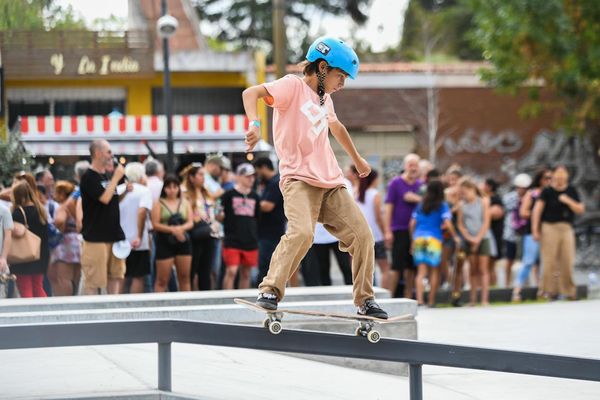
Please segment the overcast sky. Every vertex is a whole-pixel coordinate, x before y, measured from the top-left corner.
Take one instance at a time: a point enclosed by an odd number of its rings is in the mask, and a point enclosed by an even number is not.
[[[390,46],[399,43],[403,16],[408,0],[373,0],[369,14],[369,19],[365,26],[357,30],[356,36],[367,41],[371,44],[374,51],[381,51]],[[91,0],[58,0],[63,4],[71,4],[76,11],[80,12],[88,24],[96,18],[106,18],[113,14],[118,17],[126,18],[128,10],[128,0],[101,0],[102,7],[98,7],[98,2]],[[315,23],[311,30],[311,35],[323,31],[327,34],[347,38],[353,25],[349,17],[329,17]]]

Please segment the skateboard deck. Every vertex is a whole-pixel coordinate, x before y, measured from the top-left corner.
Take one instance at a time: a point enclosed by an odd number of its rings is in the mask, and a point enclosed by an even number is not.
[[[356,314],[352,314],[329,312],[324,312],[305,310],[296,310],[281,308],[274,310],[270,310],[259,306],[252,302],[235,297],[234,302],[258,312],[266,313],[267,317],[263,322],[263,326],[268,329],[273,334],[278,334],[282,331],[283,327],[281,322],[284,314],[290,314],[325,318],[330,319],[337,319],[358,321],[359,325],[355,332],[357,336],[363,336],[373,343],[378,342],[381,336],[377,330],[373,329],[376,324],[384,324],[398,322],[403,320],[412,319],[413,315],[409,314],[391,317],[387,319],[383,319],[369,316],[361,316]]]

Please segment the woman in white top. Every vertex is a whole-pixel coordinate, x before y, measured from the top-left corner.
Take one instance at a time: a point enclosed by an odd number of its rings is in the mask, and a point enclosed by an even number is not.
[[[382,278],[381,287],[387,287],[385,280],[390,267],[384,242],[384,234],[383,236],[384,227],[381,196],[377,189],[378,183],[378,173],[374,168],[368,176],[359,180],[358,190],[356,192],[356,201],[361,211],[365,217],[372,231],[375,243],[375,258],[379,266]]]

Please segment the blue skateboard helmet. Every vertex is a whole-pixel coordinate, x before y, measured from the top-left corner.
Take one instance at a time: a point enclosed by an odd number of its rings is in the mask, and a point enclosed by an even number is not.
[[[343,41],[334,37],[323,36],[316,39],[309,48],[306,57],[309,62],[313,62],[319,59],[324,59],[330,67],[338,68],[345,72],[351,79],[355,79],[358,73],[359,67],[359,59],[354,50]]]

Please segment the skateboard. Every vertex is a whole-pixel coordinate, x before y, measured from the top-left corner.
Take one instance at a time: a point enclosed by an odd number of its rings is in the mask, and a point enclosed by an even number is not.
[[[275,335],[279,334],[283,329],[282,321],[284,314],[291,314],[316,317],[321,317],[331,319],[340,319],[357,321],[359,325],[354,332],[358,336],[366,337],[369,342],[376,343],[381,339],[381,334],[373,328],[378,324],[392,323],[413,318],[413,314],[408,314],[384,319],[367,316],[360,316],[356,314],[335,313],[301,310],[293,310],[280,308],[276,310],[270,310],[259,306],[252,302],[243,299],[235,298],[234,303],[241,305],[258,312],[266,313],[267,316],[263,322],[263,327],[267,328],[269,332]]]
[[[456,275],[458,272],[458,264],[461,263],[464,267],[464,262],[466,258],[466,252],[461,249],[455,249],[454,253],[451,258],[452,260],[453,266],[450,283],[452,284],[450,286],[449,301],[451,304],[458,303],[462,294],[462,278],[459,285],[461,285],[458,289],[453,286],[457,277]],[[461,273],[462,271],[462,265],[461,267]]]

